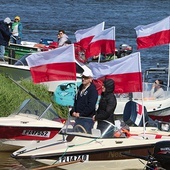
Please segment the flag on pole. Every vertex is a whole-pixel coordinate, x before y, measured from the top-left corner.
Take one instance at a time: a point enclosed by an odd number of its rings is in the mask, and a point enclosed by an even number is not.
[[[142,92],[142,75],[141,68],[140,53],[138,52],[131,54],[122,58],[107,62],[101,63],[95,63],[93,62],[89,63],[89,66],[93,73],[94,77],[94,79],[99,79],[103,78],[107,79],[110,78],[114,80],[115,82],[115,93],[121,93],[138,92]]]
[[[140,25],[135,28],[137,36],[137,48],[140,49],[144,48],[148,48],[156,46],[170,43],[170,16],[160,21],[147,25]]]
[[[87,49],[85,54],[86,58],[89,58],[93,56],[96,56],[102,53],[103,54],[113,54],[115,51],[115,27],[110,27],[112,28],[106,29],[102,31],[98,35],[94,36]]]
[[[79,43],[79,46],[85,50],[86,50],[93,37],[98,34],[102,31],[104,30],[105,22],[103,22],[97,25],[86,29],[78,30],[75,32],[75,35],[76,39],[78,45]]]
[[[74,50],[74,44],[58,48],[50,51],[34,53],[27,57],[26,60],[30,69],[33,80],[34,83],[38,83],[51,81],[64,80],[76,80],[76,64]]]
[[[138,127],[142,121],[142,117],[144,112],[143,109],[144,109],[143,105],[141,105],[137,103],[136,104],[136,109],[137,115],[136,116],[135,123]]]

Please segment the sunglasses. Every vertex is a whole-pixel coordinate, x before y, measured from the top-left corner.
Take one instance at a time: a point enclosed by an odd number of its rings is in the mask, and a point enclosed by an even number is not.
[[[89,79],[89,77],[83,76],[81,77],[84,79]]]

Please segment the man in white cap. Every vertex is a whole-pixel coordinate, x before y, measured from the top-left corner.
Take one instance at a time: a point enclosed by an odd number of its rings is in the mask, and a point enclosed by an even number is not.
[[[95,110],[98,97],[98,93],[94,84],[92,83],[93,79],[93,75],[90,69],[89,70],[85,70],[82,75],[82,84],[81,84],[75,97],[74,104],[74,105],[71,111],[70,112],[71,116],[78,117],[76,118],[84,117],[88,117],[92,118],[95,113]],[[79,124],[84,127],[88,134],[89,132],[90,134],[92,127],[93,129],[94,121],[91,119],[83,119],[85,120],[80,119],[76,119],[76,124]]]
[[[8,17],[4,19],[5,20],[0,21],[0,58],[1,60],[4,59],[5,47],[6,46],[8,46],[10,39],[11,34],[9,26],[11,22],[11,19]]]

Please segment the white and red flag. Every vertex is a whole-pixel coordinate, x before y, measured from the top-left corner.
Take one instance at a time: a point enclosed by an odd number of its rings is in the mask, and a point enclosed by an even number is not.
[[[86,50],[89,44],[94,36],[99,34],[100,32],[104,30],[105,22],[103,22],[95,26],[85,29],[77,30],[75,33],[76,41],[77,43],[75,44],[79,44],[79,47],[80,45],[82,49]]]
[[[111,28],[106,29],[102,31],[98,35],[94,36],[89,45],[87,49],[85,54],[86,58],[89,58],[93,56],[96,56],[102,53],[103,54],[113,54],[115,51],[115,27],[111,27]]]
[[[98,63],[94,62],[89,63],[89,66],[93,73],[94,77],[94,79],[113,79],[115,83],[115,93],[121,93],[138,92],[142,92],[142,78],[141,65],[140,54],[141,53],[137,52],[135,53],[134,53],[119,59],[116,59],[112,61],[102,63]]]
[[[140,25],[135,28],[137,36],[137,48],[140,49],[144,48],[148,48],[156,46],[170,43],[170,16],[160,21],[147,25]]]
[[[58,48],[50,51],[34,53],[27,57],[26,60],[30,69],[33,80],[34,83],[38,83],[51,81],[66,80],[76,80],[76,66],[74,45],[70,45]]]

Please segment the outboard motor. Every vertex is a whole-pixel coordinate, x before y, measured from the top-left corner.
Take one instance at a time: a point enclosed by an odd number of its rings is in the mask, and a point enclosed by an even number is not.
[[[127,44],[121,44],[119,48],[117,54],[118,59],[119,58],[123,57],[132,53],[132,46],[131,46]]]
[[[170,167],[170,141],[160,141],[162,142],[157,142],[155,145],[154,149],[154,153],[153,155],[156,159],[161,165],[162,168],[169,169]]]

